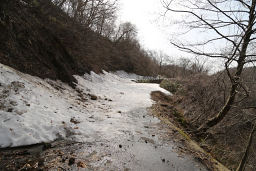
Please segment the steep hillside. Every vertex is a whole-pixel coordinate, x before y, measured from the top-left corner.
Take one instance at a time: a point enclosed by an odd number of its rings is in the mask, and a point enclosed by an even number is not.
[[[52,4],[50,0],[5,0],[0,6],[0,63],[2,63],[24,72],[44,78],[59,79],[72,85],[72,82],[76,81],[72,75],[75,74],[83,74],[92,70],[98,72],[102,70],[112,70],[123,69],[129,72],[135,72],[139,70],[135,67],[136,62],[133,56],[140,58],[143,54],[131,54],[109,40],[94,32],[81,26],[60,9]],[[145,58],[144,62],[147,68],[152,68],[151,66],[155,65],[152,59]],[[147,71],[143,74],[153,74]],[[122,46],[124,49],[128,46]]]

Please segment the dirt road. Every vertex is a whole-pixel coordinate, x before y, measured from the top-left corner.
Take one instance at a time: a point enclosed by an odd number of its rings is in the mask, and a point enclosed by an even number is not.
[[[152,170],[162,171],[166,170],[189,171],[206,170],[201,164],[188,154],[182,153],[183,147],[180,142],[175,142],[173,135],[174,130],[172,130],[158,119],[153,117],[149,109],[154,104],[149,94],[153,91],[160,91],[164,93],[169,93],[162,89],[156,84],[138,84],[132,81],[129,74],[123,73],[115,74],[105,72],[99,75],[94,73],[88,74],[82,77],[76,76],[78,83],[76,90],[75,90],[60,82],[48,81],[20,73],[6,66],[1,67],[2,76],[0,82],[4,91],[9,92],[4,99],[4,105],[11,104],[1,109],[0,115],[2,122],[0,127],[0,131],[5,134],[0,135],[0,143],[1,147],[12,147],[39,143],[44,142],[51,142],[32,146],[11,148],[4,148],[0,150],[0,170],[119,170],[143,170],[147,171]],[[56,142],[51,141],[57,138]],[[23,85],[18,87],[14,85]]]
[[[51,144],[29,147],[4,150],[0,152],[1,156],[1,170],[14,169],[24,169],[40,168],[44,170],[54,170],[58,169],[63,170],[141,170],[150,171],[148,170],[168,171],[190,171],[207,170],[204,166],[189,155],[182,152],[178,149],[182,149],[182,145],[175,142],[173,142],[172,131],[165,124],[161,123],[158,119],[153,117],[147,109],[141,108],[136,109],[136,110],[125,113],[121,113],[119,119],[116,119],[109,117],[110,122],[106,119],[104,125],[107,130],[108,125],[115,126],[117,132],[111,132],[107,135],[102,135],[100,133],[94,135],[94,141],[82,143],[77,143],[64,140],[55,142]],[[90,120],[97,124],[97,122],[104,122],[99,118],[93,118]]]

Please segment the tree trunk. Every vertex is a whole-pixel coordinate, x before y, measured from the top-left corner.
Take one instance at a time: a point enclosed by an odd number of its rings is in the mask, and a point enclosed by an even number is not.
[[[241,78],[240,78],[244,67],[246,56],[247,58],[247,49],[250,42],[250,39],[253,32],[252,28],[254,24],[255,18],[255,14],[254,16],[255,11],[256,1],[254,0],[252,3],[250,10],[249,21],[248,25],[246,29],[244,37],[243,42],[237,63],[238,63],[236,70],[236,72],[234,76],[229,75],[229,76],[231,80],[231,85],[232,83],[231,89],[229,94],[229,98],[227,100],[225,104],[219,113],[214,117],[210,119],[204,124],[198,128],[196,132],[198,133],[202,133],[206,131],[210,128],[216,125],[221,121],[223,120],[223,119],[230,110],[232,106],[233,102],[234,103],[237,92],[237,89]],[[228,67],[227,70],[228,72]]]
[[[233,84],[231,88],[230,95],[225,104],[219,113],[214,117],[210,119],[204,124],[200,127],[198,128],[198,132],[204,132],[206,131],[211,127],[215,126],[217,124],[224,118],[231,108],[236,96],[236,90],[238,86],[237,84]]]
[[[249,153],[250,148],[252,144],[252,142],[253,136],[256,130],[256,124],[254,124],[253,128],[250,134],[246,149],[242,159],[237,169],[235,170],[238,171],[244,171],[245,169],[246,163]]]

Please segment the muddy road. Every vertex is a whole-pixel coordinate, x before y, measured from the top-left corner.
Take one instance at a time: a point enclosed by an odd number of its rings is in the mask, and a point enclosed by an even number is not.
[[[150,110],[143,108],[139,108],[135,110],[125,113],[119,113],[120,117],[116,118],[109,115],[104,124],[107,130],[109,125],[112,129],[115,126],[116,132],[109,132],[107,136],[100,133],[94,135],[94,141],[81,143],[77,143],[72,141],[62,140],[57,141],[50,144],[45,144],[29,147],[10,149],[5,149],[0,152],[1,156],[1,170],[31,170],[35,169],[50,170],[143,170],[147,171],[151,170],[166,171],[192,171],[207,170],[204,166],[190,155],[182,152],[178,149],[182,149],[182,145],[174,141],[173,136],[173,130],[172,130],[158,119],[152,116]],[[102,118],[93,118],[92,116],[91,121],[95,123],[102,122]]]
[[[2,85],[3,91],[8,92],[4,98],[4,105],[11,104],[1,109],[0,117],[2,121],[0,127],[0,132],[5,133],[0,135],[0,146],[5,148],[0,149],[0,170],[132,170],[183,171],[191,171],[206,170],[204,166],[187,153],[183,153],[183,147],[182,142],[177,141],[173,135],[175,131],[153,116],[150,108],[154,103],[150,95],[152,91],[159,91],[168,94],[166,90],[160,88],[158,84],[139,84],[132,81],[132,76],[124,72],[114,73],[103,72],[102,74],[93,73],[82,76],[76,76],[78,83],[75,90],[62,83],[49,80],[44,80],[24,74],[3,65],[0,69],[3,76],[0,80]],[[38,144],[31,146],[25,146],[23,145]],[[23,85],[18,87],[14,85]]]

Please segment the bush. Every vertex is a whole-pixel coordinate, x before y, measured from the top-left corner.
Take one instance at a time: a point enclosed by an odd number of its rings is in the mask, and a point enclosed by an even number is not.
[[[181,85],[176,82],[169,80],[165,80],[167,79],[163,80],[160,84],[160,87],[163,88],[172,93],[175,93],[181,89]]]

